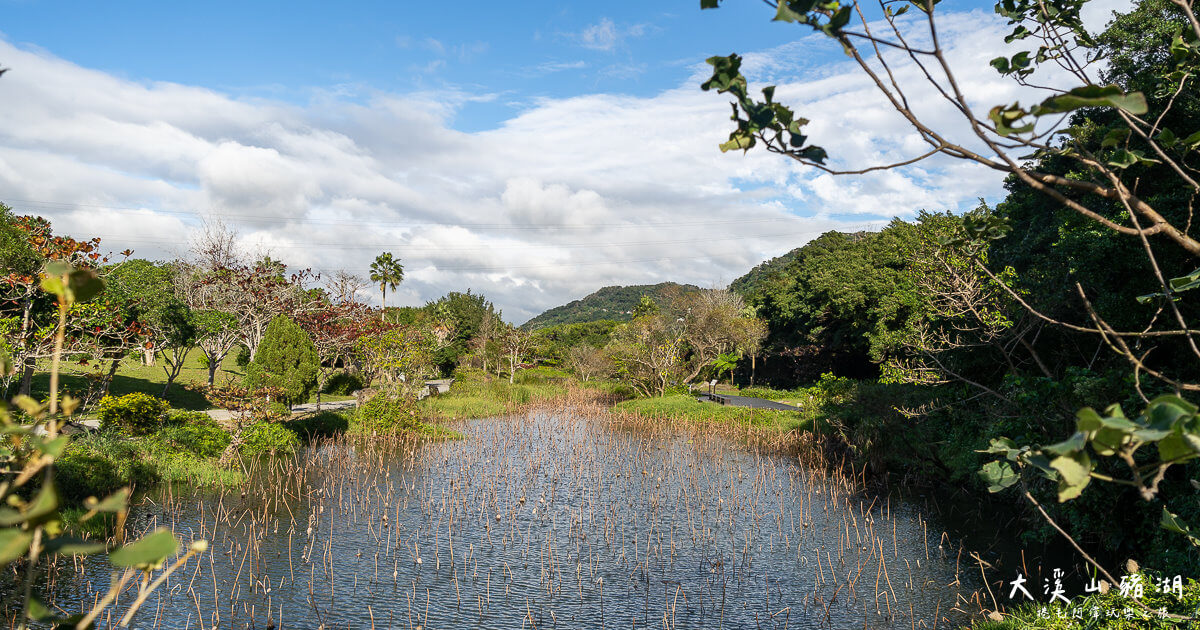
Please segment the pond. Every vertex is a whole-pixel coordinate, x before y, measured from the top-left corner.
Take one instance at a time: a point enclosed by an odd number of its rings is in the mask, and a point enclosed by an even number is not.
[[[920,508],[863,493],[850,480],[778,448],[753,447],[712,426],[673,427],[662,421],[633,420],[580,409],[558,409],[457,424],[467,439],[417,444],[337,440],[309,449],[295,457],[264,461],[246,490],[221,494],[165,491],[137,510],[136,527],[170,526],[185,540],[210,539],[210,550],[178,571],[140,610],[132,625],[141,628],[688,628],[944,628],[979,609],[969,571],[974,565]],[[103,559],[70,562],[44,595],[69,613],[90,605],[108,589],[110,573]]]

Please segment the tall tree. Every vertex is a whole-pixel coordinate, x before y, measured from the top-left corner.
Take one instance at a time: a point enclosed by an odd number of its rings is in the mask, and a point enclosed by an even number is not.
[[[394,259],[390,252],[382,252],[371,264],[370,280],[378,284],[382,294],[382,306],[386,311],[386,295],[389,288],[394,291],[403,280],[404,276],[404,269],[398,259]]]
[[[157,332],[158,350],[163,358],[163,369],[166,376],[166,381],[160,397],[165,398],[170,387],[180,374],[188,353],[196,346],[198,333],[191,310],[181,301],[173,300],[158,309],[154,316],[154,327]]]

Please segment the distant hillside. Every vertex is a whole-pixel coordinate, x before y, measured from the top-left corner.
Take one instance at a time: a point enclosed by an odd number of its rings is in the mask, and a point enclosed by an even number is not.
[[[817,243],[825,239],[836,237],[851,239],[871,238],[878,233],[861,231],[853,233],[844,233],[831,231],[812,241],[804,246],[796,248],[780,256],[761,263],[742,276],[733,281],[729,286],[730,290],[744,297],[744,298],[756,293],[761,284],[785,270],[803,254],[802,250],[809,245]]]
[[[780,256],[761,263],[742,276],[734,280],[729,286],[730,290],[744,297],[755,293],[760,284],[775,275],[786,269],[791,262],[796,259],[801,251],[802,247],[792,250]]]
[[[631,319],[631,313],[642,295],[646,295],[657,302],[662,303],[669,300],[677,292],[698,291],[699,287],[668,282],[652,285],[614,286],[605,287],[581,299],[548,310],[526,322],[520,327],[529,331],[558,324],[587,322],[607,319],[622,321]]]

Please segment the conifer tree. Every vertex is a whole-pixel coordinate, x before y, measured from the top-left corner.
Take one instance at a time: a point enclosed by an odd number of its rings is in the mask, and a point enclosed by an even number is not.
[[[318,357],[314,343],[308,333],[286,316],[280,314],[271,321],[256,354],[246,369],[245,384],[250,388],[273,387],[283,390],[284,403],[290,405],[305,402],[314,390],[317,382],[318,366]]]

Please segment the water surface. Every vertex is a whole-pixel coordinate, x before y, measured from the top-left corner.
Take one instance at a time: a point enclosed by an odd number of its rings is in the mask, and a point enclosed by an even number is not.
[[[920,510],[856,491],[849,482],[803,464],[794,456],[746,446],[710,430],[562,410],[462,423],[465,440],[398,446],[378,441],[332,443],[309,449],[296,458],[264,463],[247,490],[218,495],[173,491],[138,509],[136,526],[170,525],[185,541],[200,537],[212,541],[211,550],[179,571],[138,613],[134,627],[149,628],[390,628],[921,628],[948,627],[971,594],[960,552]],[[102,560],[81,563],[79,577],[60,576],[47,596],[68,612],[77,612],[108,587],[109,571]]]

